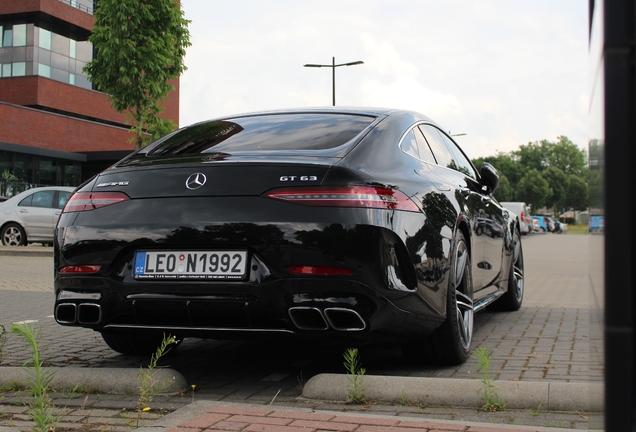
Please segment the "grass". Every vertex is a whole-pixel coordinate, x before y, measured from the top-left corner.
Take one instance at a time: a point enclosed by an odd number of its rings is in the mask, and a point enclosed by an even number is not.
[[[572,225],[568,224],[568,228],[566,232],[564,233],[569,234],[588,234],[589,232],[588,225],[584,224],[575,224],[577,225],[572,224]]]

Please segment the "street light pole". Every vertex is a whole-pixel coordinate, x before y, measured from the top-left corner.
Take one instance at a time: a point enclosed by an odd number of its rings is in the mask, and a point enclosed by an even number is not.
[[[332,65],[310,64],[305,64],[304,67],[313,67],[317,68],[328,67],[332,68],[332,103],[335,107],[335,68],[343,66],[349,66],[362,64],[365,62],[361,61],[349,62],[348,63],[338,64],[335,63],[335,57],[332,57]]]

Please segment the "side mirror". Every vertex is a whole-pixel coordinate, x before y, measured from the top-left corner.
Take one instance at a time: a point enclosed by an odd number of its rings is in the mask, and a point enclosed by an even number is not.
[[[490,163],[484,162],[481,168],[480,172],[481,184],[486,187],[489,193],[492,194],[496,190],[499,185],[499,176],[497,171]]]

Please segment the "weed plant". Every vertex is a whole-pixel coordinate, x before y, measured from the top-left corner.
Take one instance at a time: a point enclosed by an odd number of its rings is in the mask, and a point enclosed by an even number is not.
[[[4,358],[4,348],[6,343],[7,337],[7,333],[6,328],[2,325],[0,325],[0,363]]]
[[[161,382],[156,382],[155,378],[158,360],[170,351],[170,346],[177,343],[175,336],[164,336],[164,337],[160,345],[151,357],[150,362],[147,368],[141,367],[138,375],[140,395],[137,404],[137,412],[136,427],[139,427],[139,422],[142,416],[142,413],[150,410],[150,404],[154,397],[166,389],[172,382],[169,378]]]
[[[28,415],[34,422],[37,426],[33,430],[37,432],[49,432],[59,420],[60,416],[52,414],[53,407],[48,396],[48,389],[55,374],[43,371],[43,365],[42,352],[38,345],[41,338],[41,332],[31,325],[27,324],[13,324],[11,328],[11,332],[25,339],[31,351],[31,361],[26,363],[24,367],[28,374],[27,382],[27,386],[31,394],[32,401],[29,407]],[[31,367],[27,366],[31,363]]]
[[[497,394],[495,385],[492,382],[492,374],[490,371],[490,364],[492,359],[492,355],[486,347],[481,347],[475,350],[474,354],[478,362],[478,371],[482,374],[481,376],[482,388],[478,389],[478,394],[481,394],[484,401],[483,410],[490,412],[501,411],[505,409],[505,404],[502,402]]]
[[[347,403],[365,403],[366,401],[364,395],[364,376],[366,373],[366,369],[360,367],[359,353],[357,348],[348,348],[344,354],[344,365],[347,372],[347,377],[350,383],[351,384],[347,390]]]

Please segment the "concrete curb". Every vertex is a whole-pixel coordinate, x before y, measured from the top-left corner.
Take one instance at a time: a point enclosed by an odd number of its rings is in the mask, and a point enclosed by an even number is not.
[[[0,246],[0,256],[32,256],[53,257],[53,247],[29,246]]]
[[[139,382],[138,375],[139,369],[125,368],[99,368],[45,367],[43,371],[54,375],[49,388],[61,391],[75,389],[93,390],[101,393],[124,394],[139,394]],[[170,383],[161,394],[176,394],[184,391],[189,388],[185,379],[179,372],[168,368],[159,368],[154,371],[153,379],[155,383],[165,382]],[[29,373],[25,368],[17,367],[0,367],[0,386],[17,384],[25,388],[30,377]]]
[[[404,402],[438,406],[480,407],[484,404],[478,391],[484,386],[479,380],[410,377],[379,376],[365,375],[363,379],[364,396],[369,400],[396,403]],[[569,383],[549,382],[493,381],[497,394],[506,407],[512,409],[540,409],[552,411],[570,411],[603,412],[603,385],[598,383]],[[347,375],[333,374],[320,374],[311,378],[305,385],[302,392],[303,398],[336,401],[346,401],[347,391],[351,386]]]

